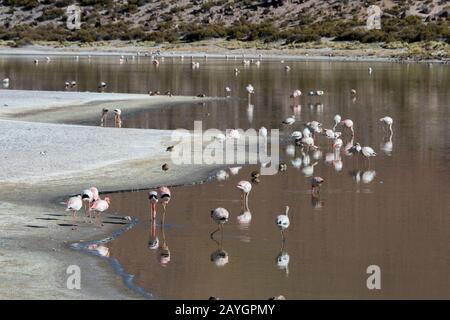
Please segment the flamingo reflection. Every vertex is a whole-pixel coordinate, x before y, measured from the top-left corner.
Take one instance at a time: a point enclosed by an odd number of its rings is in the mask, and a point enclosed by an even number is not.
[[[285,270],[286,274],[287,277],[289,273],[289,266],[290,258],[289,254],[285,251],[284,247],[285,243],[286,242],[282,241],[281,249],[276,258],[276,263],[277,267],[281,270]]]
[[[156,250],[159,246],[159,239],[157,235],[156,228],[156,221],[154,218],[151,222],[150,228],[150,232],[148,244],[148,248],[152,250]]]
[[[157,258],[159,263],[162,267],[166,267],[170,261],[171,259],[171,255],[170,250],[167,244],[166,245],[165,230],[163,223],[160,227],[161,228],[162,240],[162,244],[159,245],[157,252]]]

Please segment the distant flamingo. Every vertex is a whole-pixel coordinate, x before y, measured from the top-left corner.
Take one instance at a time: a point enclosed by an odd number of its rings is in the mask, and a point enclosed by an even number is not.
[[[68,202],[67,203],[66,211],[71,211],[72,213],[72,225],[73,225],[72,229],[75,229],[76,227],[76,212],[80,210],[82,207],[83,206],[82,197],[81,195],[79,195],[69,198]]]
[[[115,127],[120,128],[122,127],[121,112],[121,110],[120,109],[116,109],[114,110],[115,118]]]
[[[349,119],[344,119],[346,120],[343,120],[339,123],[351,131],[351,135],[354,136],[354,128],[353,128],[354,126],[353,121]]]
[[[110,111],[106,108],[103,108],[101,114],[101,124],[99,124],[103,127],[106,127],[107,123],[107,113]]]
[[[393,119],[390,117],[388,116],[386,116],[378,120],[381,122],[386,126],[388,127],[390,133],[392,134],[393,132],[392,127],[393,123]],[[382,128],[385,130],[385,127]]]
[[[244,202],[245,206],[248,206],[248,196],[252,189],[252,186],[250,182],[248,181],[241,181],[237,184],[237,188],[241,190],[241,200],[245,201]]]
[[[295,115],[292,115],[292,116],[285,118],[282,122],[282,124],[289,125],[290,125],[294,124],[296,120]]]
[[[311,183],[312,193],[318,193],[320,190],[321,185],[324,183],[324,179],[320,177],[316,176],[311,179]]]
[[[223,233],[223,225],[228,221],[229,217],[229,212],[225,208],[219,207],[212,210],[211,211],[211,216],[212,220],[218,224],[218,228],[210,234],[210,238],[214,240],[213,235],[218,231],[222,231]]]
[[[161,221],[161,225],[164,225],[166,211],[166,207],[168,204],[171,198],[171,192],[169,188],[167,187],[159,187],[157,191],[159,200],[161,203],[163,207],[163,216]]]
[[[285,211],[285,213],[283,214],[278,215],[275,222],[276,222],[277,227],[279,228],[281,233],[282,241],[283,242],[285,241],[284,232],[284,230],[288,228],[290,226],[290,222],[288,214],[289,210],[289,206],[286,206]]]
[[[298,90],[296,90],[292,93],[291,97],[293,100],[293,105],[295,106],[299,104],[299,101],[298,101],[301,94],[301,91],[297,89]]]
[[[248,99],[250,105],[251,101],[250,103],[251,100],[251,95],[254,94],[254,87],[250,84],[249,83],[246,87],[246,91],[248,92]]]

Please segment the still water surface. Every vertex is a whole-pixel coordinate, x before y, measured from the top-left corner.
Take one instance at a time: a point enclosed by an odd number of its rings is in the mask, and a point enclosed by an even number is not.
[[[235,176],[226,168],[229,178],[192,186],[173,187],[164,227],[150,225],[148,191],[113,193],[111,211],[138,218],[140,222],[137,226],[108,244],[110,256],[118,259],[128,273],[135,275],[135,283],[158,297],[172,299],[204,299],[215,296],[225,299],[264,299],[281,294],[289,299],[318,298],[450,298],[450,162],[450,111],[449,106],[450,68],[442,65],[341,62],[286,62],[292,69],[287,73],[280,61],[263,61],[260,66],[243,67],[238,60],[200,60],[200,69],[192,70],[189,59],[166,58],[159,68],[152,67],[149,58],[141,58],[118,65],[118,57],[102,58],[52,58],[52,63],[33,65],[30,57],[2,58],[0,62],[0,77],[9,77],[13,89],[63,90],[64,80],[76,80],[80,91],[95,91],[100,80],[109,83],[105,91],[143,93],[150,90],[169,91],[178,95],[194,95],[223,96],[225,86],[232,88],[231,99],[200,104],[184,104],[128,113],[124,105],[123,127],[164,129],[193,128],[194,120],[203,120],[203,128],[280,128],[283,135],[280,153],[282,160],[288,164],[288,170],[273,176],[262,176],[259,184],[254,184],[249,200],[252,221],[248,226],[237,224],[237,216],[243,211],[236,182],[250,179],[250,174],[257,166],[243,167]],[[319,152],[302,152],[297,146],[291,154],[289,134],[307,121],[318,120],[328,129],[336,113],[355,122],[355,141],[373,147],[379,155],[370,161],[358,161],[342,152],[335,157],[325,137],[318,137]],[[217,227],[210,219],[210,210],[220,206],[227,208],[231,215],[222,236],[217,232],[214,242],[209,235]],[[368,265],[378,265],[381,269],[382,290],[368,290],[366,286]],[[290,205],[291,227],[287,230],[284,247],[274,219]],[[311,196],[309,179],[312,174],[326,179],[319,198]],[[394,118],[394,133],[391,138],[382,129],[377,119],[386,115]],[[281,127],[281,120],[294,113],[299,120],[293,128]],[[245,87],[249,82],[256,88],[251,107],[247,105]],[[301,89],[300,107],[294,108],[289,96],[296,89]],[[308,97],[309,90],[325,90],[323,97]],[[98,119],[91,119],[83,124],[98,125]],[[351,88],[357,89],[356,100],[349,93]],[[370,65],[374,71],[370,76],[367,71]],[[233,72],[236,67],[242,71],[237,75]],[[351,139],[345,135],[344,145]]]

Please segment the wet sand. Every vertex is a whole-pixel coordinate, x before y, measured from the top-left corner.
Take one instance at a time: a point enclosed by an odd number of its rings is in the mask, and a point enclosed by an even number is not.
[[[0,275],[2,284],[1,297],[7,299],[102,299],[139,298],[140,296],[123,288],[122,279],[106,268],[108,262],[69,249],[70,243],[82,240],[102,239],[124,224],[112,224],[108,217],[122,214],[112,211],[105,215],[105,227],[95,229],[92,224],[81,223],[79,230],[72,231],[70,217],[64,210],[65,206],[59,203],[69,196],[95,184],[101,191],[110,191],[148,187],[166,184],[171,185],[189,183],[203,179],[213,167],[177,166],[164,173],[161,169],[161,164],[168,161],[170,156],[165,149],[170,140],[170,131],[158,130],[122,129],[39,123],[10,120],[0,120],[1,159],[0,222],[2,229],[0,262],[3,266]],[[27,120],[63,121],[65,116],[71,119],[74,107],[90,109],[82,113],[86,117],[99,110],[97,103],[104,101],[97,97],[95,102],[68,107],[63,97],[67,93],[60,93],[61,100],[58,106],[52,106],[52,111],[42,110],[40,102],[28,107],[12,97],[18,92],[1,91],[2,98],[11,105],[1,108],[0,117],[20,119],[22,113]],[[66,286],[66,268],[74,264],[80,266],[82,275],[81,290],[68,290]],[[55,97],[53,92],[33,92],[34,97],[42,102]],[[154,106],[173,98],[159,97],[151,102]],[[174,97],[178,101],[188,102],[198,99],[191,97]],[[110,94],[104,94],[104,100],[112,99]],[[139,107],[130,101],[127,106]],[[58,110],[58,117],[51,117]],[[69,106],[74,102],[69,98]]]

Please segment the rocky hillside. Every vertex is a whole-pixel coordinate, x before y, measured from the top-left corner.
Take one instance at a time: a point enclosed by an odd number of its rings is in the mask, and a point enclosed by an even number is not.
[[[166,0],[160,1],[128,0],[0,0],[0,39],[17,41],[26,38],[33,40],[69,40],[89,41],[119,39],[124,40],[183,41],[192,41],[218,37],[245,40],[263,39],[269,41],[276,41],[281,39],[293,41],[310,41],[322,37],[340,37],[349,40],[361,40],[366,35],[366,41],[406,40],[407,42],[425,40],[441,40],[448,41],[448,16],[450,9],[449,0],[423,0],[419,1],[393,0],[323,0],[202,0]],[[388,33],[371,32],[368,38],[366,32],[348,32],[364,24],[367,17],[367,7],[373,4],[380,6],[383,11],[382,22]],[[68,31],[65,26],[67,5],[78,4],[81,8],[82,29],[78,31]],[[417,31],[415,35],[390,35],[394,32],[401,33],[405,26]],[[433,27],[426,27],[429,23]]]

